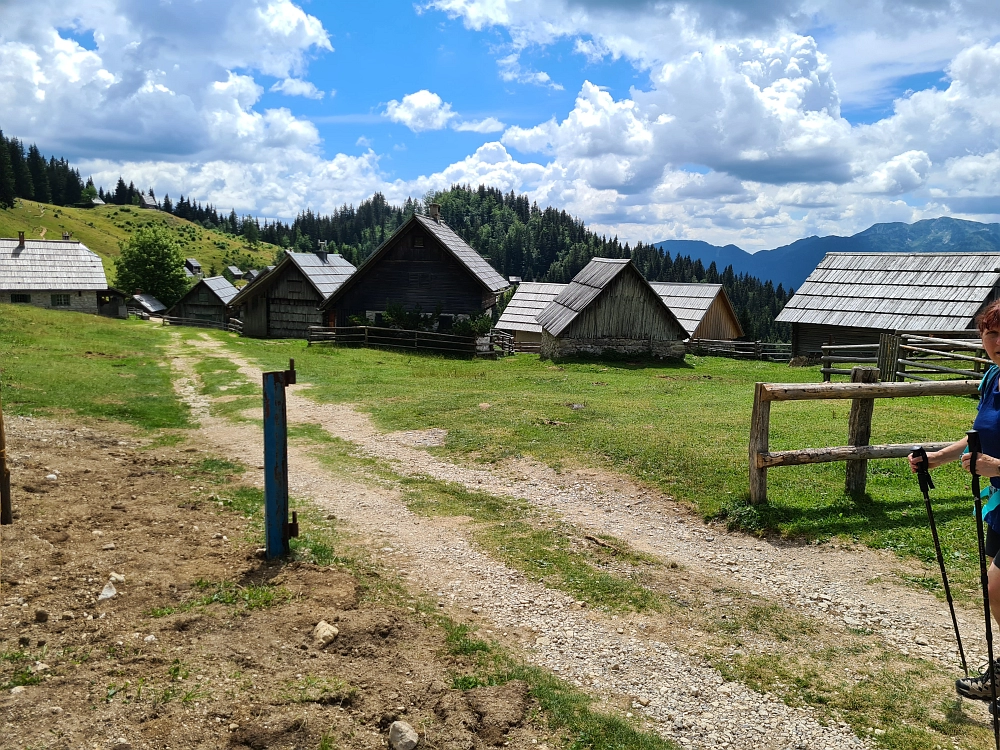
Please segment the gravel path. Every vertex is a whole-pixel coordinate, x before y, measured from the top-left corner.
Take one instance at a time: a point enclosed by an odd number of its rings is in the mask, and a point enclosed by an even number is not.
[[[580,609],[567,595],[549,590],[482,554],[452,519],[427,519],[408,512],[395,491],[336,480],[304,450],[290,448],[291,492],[311,499],[374,540],[385,561],[413,584],[437,596],[442,606],[461,609],[482,619],[496,636],[523,644],[526,656],[603,698],[631,696],[633,709],[646,715],[657,731],[688,748],[859,748],[869,746],[845,725],[821,726],[810,709],[795,709],[737,683],[726,683],[713,668],[610,617]],[[639,487],[621,477],[585,470],[559,474],[532,462],[520,462],[497,469],[470,468],[440,460],[423,449],[443,443],[444,431],[432,430],[381,434],[366,416],[345,405],[319,405],[301,395],[307,384],[289,389],[288,421],[320,424],[330,432],[389,462],[399,474],[424,474],[486,492],[522,498],[555,511],[580,528],[616,536],[643,550],[772,600],[793,605],[810,616],[876,632],[900,650],[956,665],[947,609],[933,597],[896,585],[891,574],[872,579],[872,572],[900,569],[897,558],[869,550],[775,544],[709,527],[668,498]],[[197,393],[189,357],[175,358],[178,392],[194,409],[207,442],[252,466],[258,465],[261,450],[258,429],[209,417],[206,398]],[[227,355],[251,382],[259,382],[261,371],[207,337],[195,343],[199,349]],[[967,642],[975,642],[976,613],[961,613]]]

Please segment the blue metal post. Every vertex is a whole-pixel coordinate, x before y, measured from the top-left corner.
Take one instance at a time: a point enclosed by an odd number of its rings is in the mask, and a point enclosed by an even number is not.
[[[290,551],[289,540],[291,536],[297,536],[297,524],[288,524],[288,476],[286,399],[285,386],[295,382],[294,361],[290,361],[289,371],[263,373],[264,458],[265,476],[265,526],[267,559],[273,559],[287,555]]]

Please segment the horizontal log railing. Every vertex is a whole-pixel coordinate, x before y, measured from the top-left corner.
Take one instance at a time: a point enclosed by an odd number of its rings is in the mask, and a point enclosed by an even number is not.
[[[199,319],[195,318],[185,318],[166,316],[163,315],[161,325],[171,325],[210,328],[222,330],[227,330],[234,331],[238,333],[242,332],[242,323],[235,320],[223,323],[223,322]]]
[[[717,340],[694,338],[686,341],[686,348],[689,353],[743,359],[767,360],[771,361],[788,362],[791,358],[791,344],[780,342]]]
[[[338,345],[372,346],[379,347],[412,349],[473,355],[477,352],[476,338],[431,332],[366,326],[332,327],[311,326],[308,330],[307,337],[308,344],[319,343],[330,343]]]
[[[866,485],[868,459],[900,458],[908,455],[917,441],[912,444],[869,445],[874,399],[953,395],[958,397],[978,394],[979,379],[917,382],[878,382],[878,368],[857,367],[852,370],[851,383],[756,383],[755,388],[749,440],[749,478],[751,503],[756,505],[767,501],[767,472],[769,468],[841,461],[848,462],[844,489],[851,495],[863,495]],[[843,446],[770,452],[769,447],[770,403],[778,401],[823,400],[828,399],[852,399],[848,430],[848,446]],[[923,443],[927,449],[935,451],[948,443]]]
[[[830,382],[833,375],[850,376],[851,370],[844,364],[876,364],[882,374],[881,379],[887,382],[910,380],[928,382],[945,378],[978,379],[991,363],[982,353],[982,343],[977,339],[969,337],[972,332],[961,331],[938,335],[919,333],[882,334],[879,343],[844,345],[829,344],[822,346],[821,367],[824,382]]]

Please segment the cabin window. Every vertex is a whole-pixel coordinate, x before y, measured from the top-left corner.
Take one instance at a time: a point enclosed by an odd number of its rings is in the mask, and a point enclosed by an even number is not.
[[[206,290],[200,290],[197,296],[198,302],[202,303],[206,303],[210,302],[210,293]]]
[[[11,294],[10,299],[11,303],[24,303],[31,304],[31,294]]]
[[[413,247],[418,248],[424,248],[424,238],[421,236],[414,236],[413,241]]]
[[[295,294],[297,295],[302,293],[302,283],[301,279],[287,279],[286,283],[287,285],[287,289],[290,295]]]

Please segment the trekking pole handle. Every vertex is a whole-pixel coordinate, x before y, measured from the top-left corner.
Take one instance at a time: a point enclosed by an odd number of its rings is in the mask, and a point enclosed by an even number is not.
[[[912,447],[911,456],[916,457],[920,462],[917,472],[918,480],[922,491],[925,495],[931,489],[936,488],[929,472],[929,460],[925,449],[921,446],[917,445]]]
[[[981,452],[981,443],[978,431],[973,429],[967,432],[968,449],[970,453],[970,473],[977,476],[976,465],[977,455]]]

